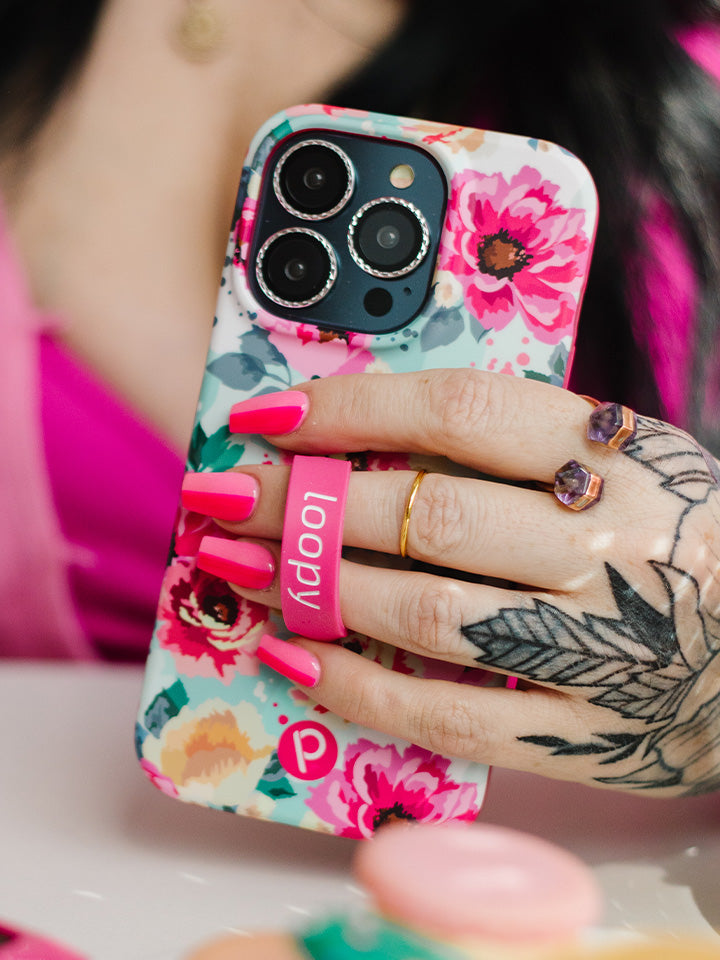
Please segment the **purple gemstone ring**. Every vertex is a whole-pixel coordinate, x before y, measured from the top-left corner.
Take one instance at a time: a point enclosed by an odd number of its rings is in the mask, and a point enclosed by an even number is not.
[[[602,496],[604,482],[602,478],[573,459],[566,463],[556,472],[553,492],[558,501],[565,506],[576,511],[587,509],[599,502]]]
[[[587,438],[592,441],[597,442],[617,450],[622,450],[629,445],[637,433],[637,422],[635,413],[632,409],[621,404],[609,402],[601,403],[596,403],[595,407],[588,419],[587,432]]]

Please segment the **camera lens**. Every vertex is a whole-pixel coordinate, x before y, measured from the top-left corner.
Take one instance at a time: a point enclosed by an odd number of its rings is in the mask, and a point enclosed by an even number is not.
[[[305,140],[291,147],[279,160],[274,172],[273,181],[276,196],[285,209],[303,219],[324,219],[338,212],[347,202],[352,193],[354,185],[354,171],[349,159],[341,149],[328,141],[316,140]]]
[[[325,297],[333,285],[337,275],[337,263],[334,251],[326,239],[312,230],[291,228],[278,232],[268,239],[259,251],[256,262],[256,276],[261,289],[270,300],[277,304],[294,308],[310,306]]]
[[[352,219],[348,234],[348,245],[354,260],[366,272],[375,277],[397,277],[411,272],[423,261],[429,246],[429,230],[427,222],[419,209],[409,202],[391,198],[380,198],[362,206]]]

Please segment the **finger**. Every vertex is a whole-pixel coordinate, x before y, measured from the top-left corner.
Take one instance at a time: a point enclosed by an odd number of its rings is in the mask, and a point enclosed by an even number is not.
[[[572,599],[529,590],[507,589],[497,585],[472,583],[423,572],[382,569],[344,561],[339,574],[342,618],[347,628],[419,655],[469,666],[481,666],[552,686],[560,686],[572,664],[578,672],[585,661],[575,637],[582,632],[581,613]],[[598,574],[597,590],[604,588],[602,567]],[[595,582],[585,584],[585,592],[594,590]],[[603,608],[596,599],[595,608]]]
[[[352,452],[362,450],[391,451],[441,455],[481,471],[509,478],[550,481],[559,466],[571,458],[581,460],[590,453],[598,464],[606,462],[608,451],[585,439],[585,428],[590,409],[587,402],[574,394],[549,384],[479,371],[454,369],[387,375],[357,374],[320,378],[302,386],[302,393],[310,397],[306,412],[299,426],[283,436],[273,436],[273,443],[286,449],[311,453]]]
[[[378,568],[343,560],[340,567],[340,592],[342,620],[348,631],[363,634],[417,655],[468,666],[479,666],[553,686],[560,686],[571,666],[577,671],[588,672],[587,657],[578,652],[574,634],[582,629],[581,623],[569,627],[572,613],[549,604],[544,594],[465,582],[423,572]],[[282,598],[277,578],[269,589],[258,591],[230,584],[243,598],[280,608]],[[541,613],[538,609],[538,603],[546,605]]]
[[[389,670],[338,645],[301,640],[293,642],[319,662],[317,685],[306,689],[309,696],[335,714],[349,721],[407,741],[438,754],[494,765],[535,772],[562,779],[591,781],[595,771],[593,758],[581,755],[545,757],[542,766],[533,739],[540,730],[547,737],[573,742],[586,742],[594,739],[593,730],[599,729],[608,734],[622,733],[622,718],[602,708],[583,703],[556,691],[538,688],[511,691],[500,688],[481,687],[445,680],[423,679]]]
[[[548,493],[483,480],[432,473],[425,476],[417,491],[408,528],[407,553],[415,560],[473,574],[511,580],[543,589],[571,590],[576,583],[578,570],[588,568],[588,556],[600,555],[607,544],[592,512],[576,514],[566,510]],[[355,472],[351,475],[342,537],[345,546],[391,554],[399,553],[401,524],[415,473],[406,471]],[[268,466],[246,469],[257,477],[261,492],[253,515],[241,524],[222,524],[226,529],[243,536],[282,539],[283,519],[290,467]]]
[[[473,585],[424,573],[395,571],[370,567],[342,559],[340,566],[341,619],[348,631],[358,632],[417,654],[467,665],[475,663],[476,651],[463,637],[461,631],[464,616],[468,616],[471,623],[476,618],[479,604],[478,591],[488,591],[495,600],[495,610],[504,596],[515,605],[518,601],[515,592],[498,588]],[[278,609],[282,608],[279,575],[264,590],[255,589],[244,577],[239,564],[237,571],[215,565],[202,552],[197,563],[207,572],[224,577],[235,591],[245,598]],[[233,541],[223,541],[220,545],[221,551],[233,552]],[[242,549],[247,541],[237,541]]]

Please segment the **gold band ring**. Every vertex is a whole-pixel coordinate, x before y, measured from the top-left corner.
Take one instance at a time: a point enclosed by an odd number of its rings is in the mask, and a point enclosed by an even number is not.
[[[400,530],[400,554],[403,558],[407,556],[407,542],[411,512],[414,504],[419,487],[427,472],[424,468],[417,473],[410,490],[404,512]]]

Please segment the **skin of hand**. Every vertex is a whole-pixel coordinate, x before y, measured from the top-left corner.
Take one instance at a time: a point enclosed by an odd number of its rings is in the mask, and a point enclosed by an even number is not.
[[[340,603],[345,627],[414,653],[520,677],[519,689],[486,688],[396,674],[338,645],[297,639],[320,663],[320,681],[307,694],[343,718],[405,739],[439,753],[596,785],[665,796],[710,792],[720,787],[720,471],[717,461],[678,428],[639,416],[637,436],[622,452],[585,438],[590,407],[584,399],[548,384],[473,371],[438,371],[415,374],[351,375],[320,379],[298,387],[309,395],[309,412],[297,430],[269,440],[285,451],[318,454],[398,450],[418,456],[439,454],[473,471],[512,483],[429,473],[420,485],[409,525],[408,556],[453,571],[513,581],[509,588],[413,570],[387,569],[342,559],[340,571]],[[353,472],[345,516],[344,543],[397,556],[400,526],[414,471]],[[257,509],[245,523],[221,524],[242,539],[258,539],[278,560],[289,467],[243,467],[261,482]],[[552,484],[556,469],[573,457],[606,480],[601,501],[586,511],[573,513],[537,484]],[[232,588],[249,599],[280,607],[277,580],[265,591]]]

